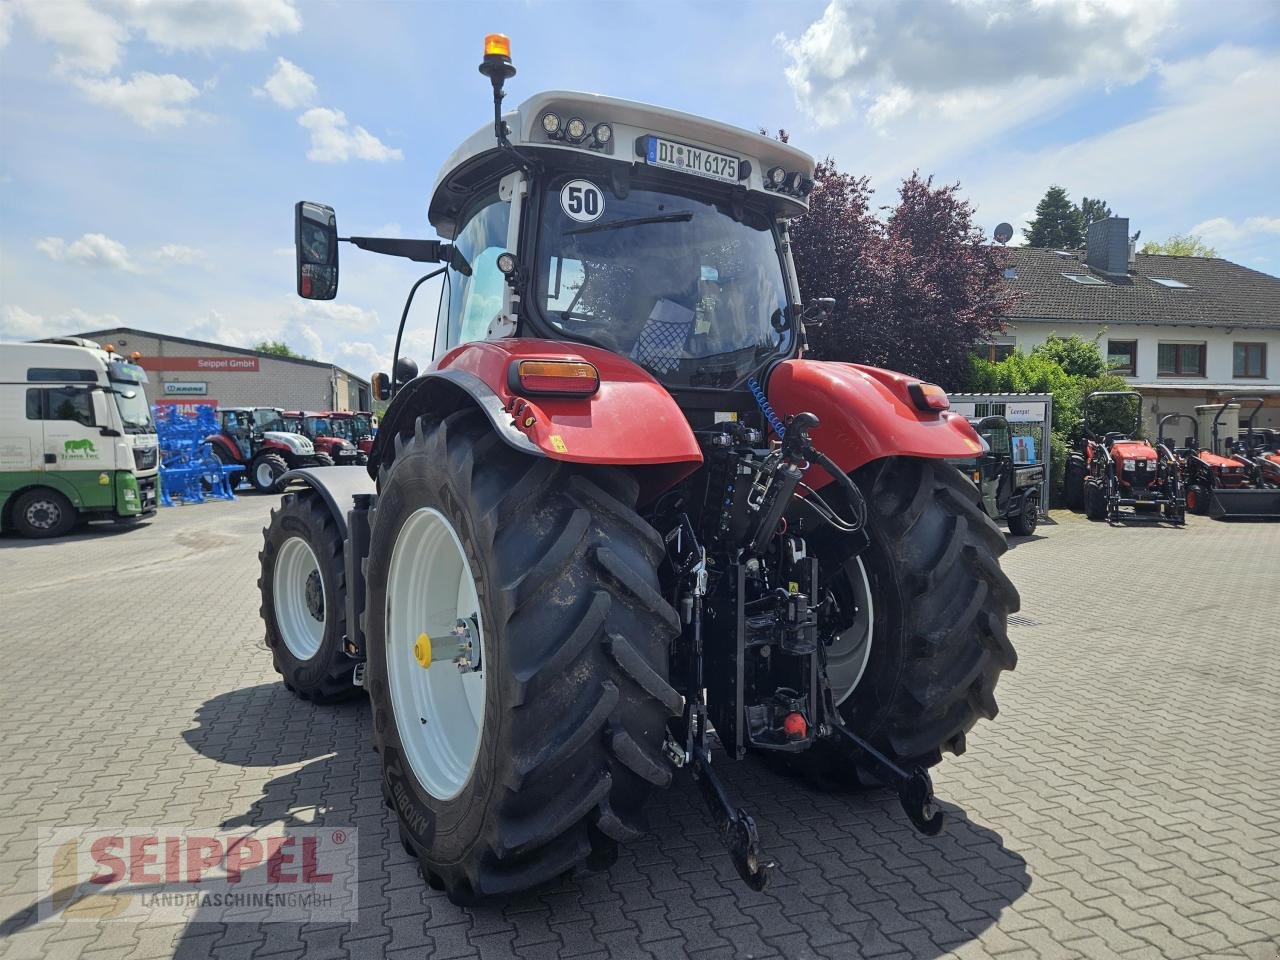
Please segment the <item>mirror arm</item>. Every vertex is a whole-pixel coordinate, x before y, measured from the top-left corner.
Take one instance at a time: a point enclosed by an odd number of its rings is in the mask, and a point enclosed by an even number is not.
[[[348,242],[361,249],[381,254],[402,257],[418,262],[441,262],[448,261],[452,247],[448,244],[435,240],[426,240],[351,236],[337,239],[343,242]]]

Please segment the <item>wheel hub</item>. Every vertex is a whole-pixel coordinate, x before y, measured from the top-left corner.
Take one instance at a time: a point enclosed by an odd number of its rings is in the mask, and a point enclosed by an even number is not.
[[[318,569],[314,569],[308,574],[305,589],[305,599],[308,611],[315,620],[323,622],[324,618],[324,596],[322,583]]]
[[[846,568],[855,611],[852,624],[835,636],[827,651],[827,671],[837,706],[851,695],[863,676],[871,652],[875,623],[875,610],[866,569],[861,558],[857,558]]]
[[[28,507],[26,513],[26,520],[30,526],[40,529],[49,529],[56,525],[60,516],[60,511],[56,504],[46,500],[41,500],[31,503]]]

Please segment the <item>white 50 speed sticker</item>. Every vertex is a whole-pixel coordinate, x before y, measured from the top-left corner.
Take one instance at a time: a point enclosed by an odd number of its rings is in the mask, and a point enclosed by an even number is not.
[[[579,222],[588,223],[596,221],[604,212],[605,202],[602,190],[589,180],[575,179],[565,184],[560,191],[560,203],[563,211],[572,219]]]

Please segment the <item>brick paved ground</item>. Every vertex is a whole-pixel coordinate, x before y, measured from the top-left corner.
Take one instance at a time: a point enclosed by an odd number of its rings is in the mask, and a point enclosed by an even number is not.
[[[236,504],[170,509],[145,528],[36,545],[0,537],[4,711],[0,715],[0,955],[16,958],[287,957],[934,957],[1240,957],[1275,960],[1280,934],[1280,686],[1276,605],[1280,576],[1280,524],[1227,525],[1193,517],[1189,529],[1109,528],[1066,515],[1011,551],[1006,561],[1033,624],[1013,627],[1021,666],[1000,684],[1001,717],[971,734],[969,754],[940,767],[934,779],[951,812],[949,830],[934,841],[913,834],[890,796],[824,797],[748,763],[725,765],[733,791],[756,814],[767,849],[781,864],[767,893],[750,893],[737,879],[688,783],[681,784],[652,803],[653,834],[626,847],[614,869],[468,913],[422,885],[383,808],[364,703],[323,710],[294,701],[278,683],[260,646],[255,555],[269,500],[247,497]],[[277,821],[358,826],[360,846],[360,922],[351,926],[36,923],[35,839],[46,826],[254,825]]]

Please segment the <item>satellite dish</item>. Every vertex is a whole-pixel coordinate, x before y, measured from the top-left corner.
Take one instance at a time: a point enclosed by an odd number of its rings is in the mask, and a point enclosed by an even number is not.
[[[1005,244],[1012,238],[1013,230],[1012,225],[1006,222],[1002,222],[996,226],[993,236],[996,241],[1001,244]]]

